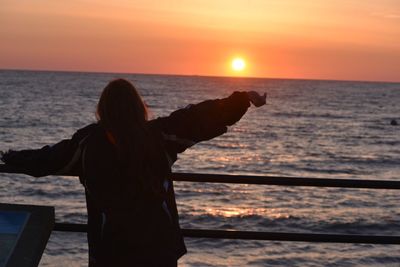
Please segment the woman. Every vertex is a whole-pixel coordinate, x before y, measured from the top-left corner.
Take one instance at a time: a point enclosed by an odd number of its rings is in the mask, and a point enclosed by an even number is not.
[[[98,122],[77,131],[71,139],[62,141],[52,146],[46,146],[37,150],[9,151],[1,156],[5,165],[0,166],[0,171],[25,173],[36,177],[54,174],[63,175],[78,175],[85,189],[88,214],[89,266],[177,266],[177,261],[186,251],[179,224],[172,181],[169,179],[172,164],[177,160],[177,155],[198,142],[211,139],[226,132],[228,126],[234,124],[244,115],[251,103],[258,107],[265,104],[266,95],[261,96],[255,92],[236,92],[227,98],[207,101],[173,112],[170,116],[148,121],[146,107],[134,86],[126,80],[120,79],[109,82],[103,91],[98,104],[96,113]]]

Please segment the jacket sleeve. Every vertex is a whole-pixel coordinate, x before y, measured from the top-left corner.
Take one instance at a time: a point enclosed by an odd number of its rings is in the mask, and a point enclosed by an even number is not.
[[[241,119],[250,105],[250,101],[246,92],[235,92],[226,98],[213,100],[208,100],[194,105],[190,105],[185,108],[175,111],[167,117],[158,118],[154,122],[163,134],[167,149],[169,151],[173,150],[177,153],[183,152],[187,148],[199,142],[212,139],[226,132],[228,126],[232,125]]]
[[[80,157],[80,144],[93,126],[91,125],[77,131],[72,138],[63,140],[51,146],[47,145],[39,149],[30,149],[17,151],[11,150],[5,153],[0,159],[6,164],[0,166],[0,172],[20,173],[38,177],[50,175],[72,175],[74,176],[79,175],[80,169],[79,159]]]

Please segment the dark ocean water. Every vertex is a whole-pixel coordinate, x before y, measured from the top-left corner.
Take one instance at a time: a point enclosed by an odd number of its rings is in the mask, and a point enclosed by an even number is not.
[[[6,71],[0,71],[0,150],[30,148],[37,148],[69,137],[78,129],[94,121],[94,111],[101,91],[109,80],[118,77],[127,78],[135,84],[151,109],[153,117],[167,115],[174,110],[203,100],[226,97],[235,90],[254,90],[268,93],[267,105],[259,109],[251,108],[241,121],[232,127],[227,134],[210,141],[199,144],[183,153],[173,169],[177,172],[187,172],[341,178],[400,180],[400,126],[390,126],[392,118],[400,122],[400,84],[388,83],[228,78],[117,74]],[[182,227],[189,228],[329,233],[400,235],[400,196],[396,190],[382,190],[241,185],[186,183],[175,183]],[[187,238],[189,253],[180,260],[181,266],[400,266],[400,247],[391,245],[318,244],[314,243],[197,239]],[[86,222],[84,192],[77,178],[53,176],[37,179],[22,175],[0,174],[0,202],[52,205],[56,207],[56,221]],[[53,233],[41,262],[41,266],[87,266],[87,248],[85,235],[77,233]]]

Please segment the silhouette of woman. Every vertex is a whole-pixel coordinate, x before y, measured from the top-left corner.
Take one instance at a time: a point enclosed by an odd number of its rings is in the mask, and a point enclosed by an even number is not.
[[[169,177],[172,165],[177,159],[177,154],[201,141],[208,140],[225,133],[228,126],[234,124],[244,115],[251,103],[258,107],[265,104],[266,94],[262,96],[255,92],[236,92],[224,99],[210,100],[175,111],[167,117],[148,120],[146,107],[134,86],[126,80],[118,79],[110,82],[102,92],[97,108],[97,122],[78,130],[70,139],[62,141],[54,145],[32,150],[10,151],[2,154],[2,161],[6,164],[0,165],[0,172],[18,172],[38,177],[49,175],[78,175],[85,189],[88,217],[89,267],[106,266],[177,266],[177,261],[186,251],[179,224],[173,184]]]

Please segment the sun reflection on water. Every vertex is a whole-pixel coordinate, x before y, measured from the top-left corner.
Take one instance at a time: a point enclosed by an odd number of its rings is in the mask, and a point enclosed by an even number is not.
[[[206,214],[218,217],[224,217],[228,218],[233,217],[241,217],[256,216],[260,216],[275,219],[286,219],[290,217],[290,215],[289,214],[280,212],[276,209],[253,208],[247,207],[220,207],[216,208],[212,207],[213,208],[206,208],[205,211]]]

